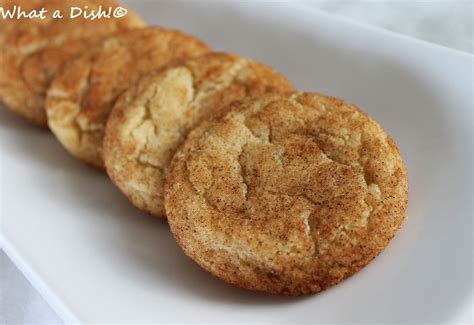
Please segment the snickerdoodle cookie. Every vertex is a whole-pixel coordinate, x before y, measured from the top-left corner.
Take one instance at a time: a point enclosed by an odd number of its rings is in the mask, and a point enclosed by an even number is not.
[[[175,155],[168,172],[165,187],[165,202],[169,225],[181,248],[203,268],[222,279],[241,288],[285,295],[298,295],[315,293],[339,282],[361,269],[383,250],[404,220],[408,193],[407,172],[396,145],[378,123],[357,108],[338,99],[310,93],[295,93],[282,95],[271,95],[234,104],[217,118],[205,121],[192,131]]]
[[[46,116],[44,108],[45,93],[53,77],[63,63],[103,37],[125,29],[144,26],[144,22],[131,11],[119,18],[113,18],[113,12],[122,8],[117,2],[110,0],[74,0],[70,1],[58,0],[30,1],[15,0],[11,2],[7,1],[8,8],[17,3],[25,10],[46,10],[45,19],[24,19],[6,18],[6,27],[0,35],[2,46],[0,53],[0,98],[10,109],[34,124],[46,126]],[[111,10],[112,18],[104,18],[92,20],[82,17],[70,18],[71,7],[76,7],[89,12],[96,11],[100,9],[107,11]],[[57,10],[62,13],[63,18],[53,18],[53,13]]]
[[[150,27],[122,32],[104,40],[69,62],[62,68],[53,81],[47,95],[46,107],[49,127],[60,141],[75,157],[97,167],[103,167],[102,147],[105,125],[110,111],[118,96],[131,85],[138,80],[141,75],[151,70],[159,68],[172,61],[191,57],[205,53],[209,51],[208,47],[198,39],[180,32],[156,27]]]
[[[176,149],[185,138],[188,132],[196,123],[207,115],[212,115],[231,102],[249,96],[258,96],[265,93],[290,91],[294,88],[287,79],[269,67],[245,58],[223,53],[211,53],[170,66],[146,77],[122,96],[114,107],[107,124],[104,146],[104,156],[107,171],[114,182],[137,207],[157,217],[165,217],[163,197],[163,181],[170,161]]]
[[[21,26],[24,22],[28,20],[30,25],[31,24],[41,23],[42,21],[41,17],[37,17],[33,18],[31,17],[22,15],[18,16],[18,10],[21,9],[25,12],[30,12],[41,7],[42,0],[0,0],[0,8],[2,8],[0,19],[0,48],[4,48],[4,40],[10,31]]]

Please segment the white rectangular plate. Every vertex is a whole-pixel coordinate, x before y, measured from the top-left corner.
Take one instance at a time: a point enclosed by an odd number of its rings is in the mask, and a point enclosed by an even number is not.
[[[472,194],[473,56],[344,21],[306,8],[281,3],[177,1],[126,1],[128,5],[146,17],[150,23],[177,28],[200,37],[215,49],[233,52],[267,63],[287,75],[300,89],[320,92],[339,97],[358,105],[378,120],[395,139],[408,166],[410,186],[409,218],[387,249],[365,269],[339,285],[320,294],[303,298],[287,298],[247,292],[234,288],[204,272],[181,252],[169,232],[166,222],[153,219],[134,209],[101,171],[94,170],[71,158],[48,131],[29,126],[5,110],[0,110],[1,202],[3,248],[66,321],[101,322],[192,322],[196,321],[261,322],[326,322],[439,321],[472,320]]]

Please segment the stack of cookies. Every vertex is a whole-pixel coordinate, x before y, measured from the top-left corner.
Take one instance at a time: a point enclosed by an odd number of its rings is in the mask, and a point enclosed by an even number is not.
[[[174,237],[185,253],[209,272],[238,287],[284,295],[298,295],[316,293],[345,279],[365,266],[384,249],[404,220],[408,193],[407,172],[395,143],[377,122],[358,108],[341,100],[315,93],[298,92],[284,76],[266,65],[233,54],[212,52],[202,41],[180,31],[148,26],[135,14],[130,11],[122,18],[90,20],[84,19],[26,19],[0,21],[0,98],[7,107],[32,123],[49,128],[63,146],[75,157],[95,167],[105,169],[113,182],[136,207],[158,218],[167,218]],[[45,7],[51,11],[72,6],[119,8],[115,1],[84,0],[64,1],[15,0],[0,2],[4,9],[16,5],[31,10]]]

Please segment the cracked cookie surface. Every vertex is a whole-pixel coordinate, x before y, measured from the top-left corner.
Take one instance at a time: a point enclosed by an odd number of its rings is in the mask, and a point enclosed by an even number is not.
[[[94,166],[103,168],[103,159],[102,146],[106,122],[110,111],[119,95],[139,79],[142,74],[161,67],[173,61],[187,58],[206,53],[210,50],[205,44],[193,37],[174,30],[152,27],[122,32],[108,38],[71,61],[63,67],[54,80],[48,92],[46,105],[49,125],[53,132],[64,146],[77,158]]]
[[[135,86],[122,95],[115,106],[108,120],[104,145],[104,156],[107,171],[114,182],[137,207],[157,217],[165,217],[163,197],[163,183],[167,168],[176,149],[185,138],[190,129],[201,119],[214,114],[227,104],[248,96],[257,96],[267,93],[293,91],[293,87],[287,79],[273,69],[248,59],[224,53],[211,53],[175,64],[144,78]]]
[[[39,1],[35,0],[14,0],[5,2],[11,10],[15,4],[27,10],[39,10],[44,7],[47,11],[46,19],[7,19],[5,28],[1,24],[0,41],[3,47],[0,51],[0,99],[13,111],[32,123],[42,126],[47,126],[45,110],[44,106],[46,91],[54,76],[62,64],[82,51],[95,42],[118,31],[144,26],[144,22],[130,10],[125,16],[119,18],[88,20],[81,16],[73,19],[68,18],[72,6],[83,8],[88,7],[87,11],[98,10],[99,6],[106,10],[110,8],[114,9],[120,7],[116,1],[108,0],[74,0],[70,1],[58,0]],[[52,13],[56,10],[60,10],[64,16],[60,19],[52,19]]]
[[[226,281],[241,288],[285,295],[298,295],[316,293],[343,280],[362,268],[380,253],[394,235],[404,219],[408,196],[407,172],[396,145],[378,123],[357,108],[338,99],[310,93],[294,93],[282,95],[269,95],[253,100],[246,100],[232,105],[216,118],[202,123],[193,130],[173,158],[165,183],[165,204],[170,228],[184,252],[206,270]]]

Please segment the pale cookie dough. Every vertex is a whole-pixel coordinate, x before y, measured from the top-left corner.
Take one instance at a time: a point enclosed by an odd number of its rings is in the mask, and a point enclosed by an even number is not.
[[[109,0],[76,0],[70,1],[58,0],[30,1],[32,2],[14,0],[13,3],[18,3],[27,10],[45,8],[49,11],[45,19],[8,19],[7,26],[0,34],[0,41],[2,45],[0,52],[0,99],[13,111],[32,123],[42,126],[46,126],[46,118],[44,103],[46,91],[55,74],[62,64],[105,36],[130,28],[144,26],[144,22],[130,10],[126,15],[120,18],[106,18],[90,20],[80,17],[69,19],[70,8],[74,6],[83,8],[87,6],[89,10],[97,10],[101,5],[103,9],[118,8],[119,3]],[[64,13],[64,17],[60,19],[52,19],[53,10],[60,10]],[[9,8],[13,4],[7,1]]]
[[[246,101],[233,105],[218,118],[204,122],[192,131],[173,158],[165,184],[165,204],[170,228],[184,252],[209,272],[228,282],[241,288],[285,295],[299,295],[319,292],[352,275],[367,264],[383,250],[404,220],[408,195],[407,172],[396,145],[378,123],[357,108],[338,99],[310,93],[295,93],[286,95],[274,95]]]
[[[208,47],[198,39],[177,31],[155,27],[151,27],[122,32],[106,39],[66,64],[57,75],[48,91],[46,104],[49,127],[67,150],[77,158],[96,167],[103,168],[102,145],[105,126],[109,113],[120,94],[137,81],[142,74],[161,67],[175,60],[184,59],[205,53],[209,51]]]
[[[107,126],[104,144],[104,155],[107,171],[114,182],[137,207],[157,217],[165,217],[163,198],[163,182],[167,167],[177,147],[185,138],[188,131],[201,119],[206,115],[212,115],[231,102],[249,96],[257,96],[271,92],[286,92],[294,89],[290,82],[280,74],[269,67],[245,58],[222,53],[211,53],[167,68],[142,80],[119,99],[110,116]]]

